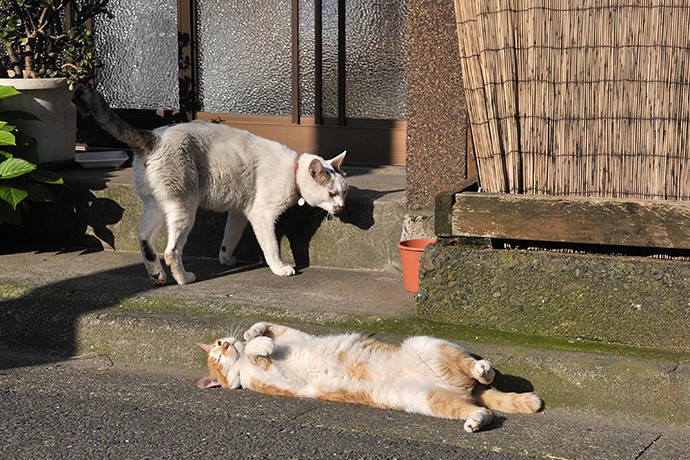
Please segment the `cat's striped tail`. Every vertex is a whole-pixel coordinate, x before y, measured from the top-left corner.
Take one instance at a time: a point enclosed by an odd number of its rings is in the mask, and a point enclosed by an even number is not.
[[[542,400],[535,394],[530,392],[526,393],[522,393],[502,392],[492,387],[483,386],[479,386],[474,388],[474,394],[480,404],[489,409],[507,413],[536,413],[542,408]]]
[[[84,85],[77,85],[74,90],[73,94],[72,101],[77,107],[82,116],[91,115],[100,127],[122,142],[136,149],[138,153],[146,153],[154,148],[159,138],[152,131],[136,128],[128,124],[115,114],[101,94],[95,90]]]

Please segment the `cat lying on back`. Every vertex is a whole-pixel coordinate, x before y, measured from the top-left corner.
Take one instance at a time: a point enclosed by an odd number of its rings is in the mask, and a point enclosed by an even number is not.
[[[85,86],[77,86],[72,99],[82,114],[90,114],[100,126],[116,138],[134,148],[133,170],[136,190],[143,203],[143,215],[138,235],[140,246],[150,278],[157,284],[166,284],[166,274],[154,249],[156,238],[165,225],[168,238],[164,258],[178,284],[195,282],[195,275],[185,270],[181,259],[183,248],[194,223],[197,207],[228,213],[219,259],[222,265],[235,265],[233,252],[249,220],[266,261],[273,274],[284,276],[294,275],[294,268],[281,262],[274,223],[287,208],[299,202],[321,208],[331,215],[339,214],[344,205],[347,185],[340,170],[345,152],[328,161],[311,154],[298,154],[283,145],[222,124],[194,122],[165,126],[152,131],[137,129],[127,124],[112,111],[100,93]]]
[[[492,421],[493,410],[509,413],[534,413],[541,409],[542,401],[533,393],[505,393],[489,386],[495,374],[489,361],[475,359],[458,346],[443,340],[422,336],[409,338],[400,345],[387,344],[355,333],[340,335],[316,336],[281,325],[259,322],[244,333],[244,342],[232,337],[221,339],[210,345],[197,344],[207,355],[208,373],[197,382],[198,387],[246,388],[265,394],[365,404],[372,407],[393,409],[445,418],[465,420],[464,429],[473,433]]]

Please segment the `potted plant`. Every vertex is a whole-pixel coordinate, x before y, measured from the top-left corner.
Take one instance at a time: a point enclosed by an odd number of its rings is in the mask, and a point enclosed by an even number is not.
[[[62,184],[62,179],[57,173],[38,169],[36,164],[37,160],[36,148],[34,140],[24,134],[12,124],[18,119],[34,119],[33,115],[20,112],[6,112],[0,111],[0,224],[5,222],[17,225],[21,224],[21,208],[27,208],[27,201],[52,201],[53,197],[46,185],[51,184]],[[0,101],[12,97],[17,97],[20,93],[10,86],[0,86]]]
[[[100,66],[100,61],[95,52],[94,39],[89,27],[89,21],[101,14],[111,15],[106,8],[108,0],[0,0],[0,85],[12,86],[21,91],[22,95],[3,102],[2,108],[33,113],[40,121],[19,120],[16,125],[25,133],[36,139],[40,163],[57,163],[73,159],[76,130],[76,110],[70,101],[71,97],[70,90],[75,83],[90,80],[94,70]]]

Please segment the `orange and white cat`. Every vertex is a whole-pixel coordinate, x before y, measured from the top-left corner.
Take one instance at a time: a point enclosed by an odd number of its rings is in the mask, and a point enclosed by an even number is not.
[[[540,410],[543,401],[533,393],[504,393],[488,385],[493,381],[495,373],[489,361],[475,359],[457,345],[447,341],[423,336],[411,337],[399,345],[389,344],[354,333],[339,335],[316,336],[281,325],[259,322],[244,333],[244,342],[233,337],[223,338],[210,345],[197,344],[207,355],[208,373],[198,381],[197,387],[247,388],[264,394],[366,404],[373,407],[399,410],[445,418],[465,420],[464,430],[474,432],[491,422],[494,410],[509,413],[534,413]]]

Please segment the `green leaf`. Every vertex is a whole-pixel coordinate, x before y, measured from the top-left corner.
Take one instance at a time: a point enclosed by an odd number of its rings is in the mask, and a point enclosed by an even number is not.
[[[47,187],[41,184],[36,183],[32,182],[25,182],[16,187],[28,193],[27,200],[35,202],[50,202],[54,201],[53,195]]]
[[[0,129],[0,146],[5,146],[10,145],[12,146],[16,145],[16,139],[14,135],[10,132]]]
[[[8,204],[14,209],[16,209],[16,206],[30,194],[27,191],[4,185],[0,185],[0,199],[4,200]]]
[[[45,170],[40,170],[36,169],[30,173],[30,177],[36,181],[41,183],[59,185],[64,183],[62,177],[57,173],[53,171]]]
[[[6,99],[6,98],[20,94],[14,87],[10,86],[0,86],[0,100]]]
[[[0,178],[5,179],[9,179],[21,176],[33,171],[36,169],[36,165],[25,160],[18,158],[10,158],[0,163]]]

